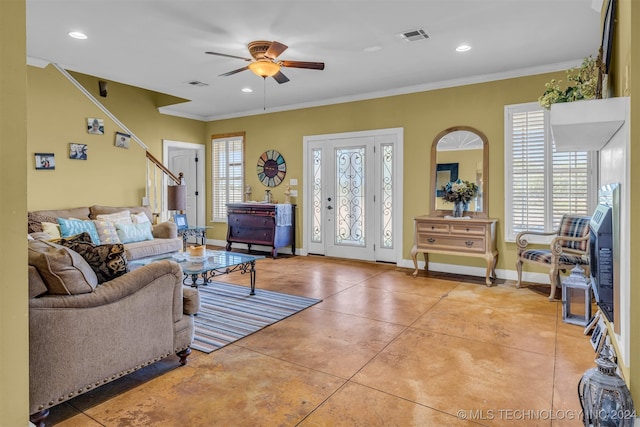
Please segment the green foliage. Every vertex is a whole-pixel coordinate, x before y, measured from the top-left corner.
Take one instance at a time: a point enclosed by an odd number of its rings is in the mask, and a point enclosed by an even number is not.
[[[551,105],[555,103],[569,102],[586,99],[595,99],[598,79],[598,68],[596,59],[590,56],[583,60],[582,67],[567,69],[567,81],[571,84],[563,90],[560,85],[561,81],[552,80],[545,84],[546,89],[542,96],[539,97],[538,101],[541,106],[546,109],[550,109]]]

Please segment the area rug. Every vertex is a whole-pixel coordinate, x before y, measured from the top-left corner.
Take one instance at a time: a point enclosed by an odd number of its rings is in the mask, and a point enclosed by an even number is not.
[[[195,327],[195,336],[192,348],[206,353],[210,353],[218,349],[288,317],[321,301],[322,300],[297,296],[266,290],[256,289],[255,295],[249,295],[250,289],[247,287],[218,282],[213,282],[206,285],[197,287],[200,293],[201,307],[194,319]]]

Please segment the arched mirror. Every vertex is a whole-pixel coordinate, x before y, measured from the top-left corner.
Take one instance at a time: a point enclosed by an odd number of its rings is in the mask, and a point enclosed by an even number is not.
[[[459,180],[473,182],[479,187],[476,195],[468,204],[463,216],[480,217],[487,217],[488,205],[488,141],[485,135],[477,129],[466,126],[456,126],[444,130],[437,135],[432,143],[431,158],[432,195],[431,200],[431,215],[438,216],[452,215],[453,203],[443,200],[443,188],[447,183]]]

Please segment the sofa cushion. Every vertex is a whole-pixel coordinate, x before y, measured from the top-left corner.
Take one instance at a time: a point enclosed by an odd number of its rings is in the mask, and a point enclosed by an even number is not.
[[[134,224],[145,223],[150,222],[150,220],[144,212],[139,212],[141,213],[137,213],[131,214],[131,219]]]
[[[142,223],[140,224],[115,224],[116,230],[119,238],[122,243],[130,243],[144,241],[149,240],[153,240],[152,228],[150,223]]]
[[[49,236],[48,240],[52,239],[56,239],[61,237],[60,226],[57,222],[54,223],[44,222],[40,225],[42,225],[43,231],[45,233]]]
[[[124,210],[109,214],[100,214],[96,215],[96,220],[101,220],[108,221],[113,223],[128,224],[132,224],[131,214],[129,210]]]
[[[57,217],[39,214],[35,212],[28,212],[28,233],[43,232],[42,224],[43,222],[52,223],[57,223]]]
[[[89,218],[90,211],[88,207],[79,207],[75,208],[54,210],[47,210],[31,211],[34,213],[51,217],[58,218],[74,218],[86,220],[92,218]]]
[[[177,252],[183,248],[183,242],[181,238],[166,239],[158,238],[154,238],[154,240],[130,243],[125,244],[125,253],[128,260],[132,260],[152,256],[164,254],[173,252]]]
[[[88,232],[91,237],[93,243],[97,245],[100,244],[100,239],[95,226],[91,220],[68,219],[62,218],[58,218],[58,222],[60,226],[60,234],[62,238],[69,237],[86,232]]]
[[[131,214],[135,214],[143,212],[148,217],[150,221],[153,221],[153,216],[151,210],[148,206],[140,206],[118,207],[98,205],[94,205],[90,207],[90,214],[92,219],[97,219],[97,215],[106,214],[110,214],[125,210],[129,210]]]
[[[128,272],[127,261],[124,247],[121,243],[115,244],[94,245],[88,233],[84,233],[68,238],[62,238],[55,242],[80,254],[93,270],[95,273],[99,284],[111,280]]]
[[[114,223],[109,221],[99,220],[93,220],[97,232],[99,236],[100,242],[102,244],[110,244],[121,243],[116,230]]]
[[[49,294],[72,295],[92,292],[98,283],[97,275],[81,255],[65,247],[52,242],[41,240],[34,240],[28,242],[28,256],[29,264],[35,267],[47,288]]]

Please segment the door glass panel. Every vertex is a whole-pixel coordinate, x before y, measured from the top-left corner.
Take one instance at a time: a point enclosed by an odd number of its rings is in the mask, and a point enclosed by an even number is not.
[[[365,217],[365,196],[364,179],[365,175],[364,162],[365,151],[364,147],[336,149],[336,200],[335,243],[340,245],[359,246],[365,247],[365,235],[364,231]]]
[[[380,205],[381,209],[380,216],[382,220],[382,227],[381,240],[380,244],[382,248],[393,248],[393,144],[384,144],[382,147],[382,161],[381,201]]]
[[[311,237],[311,242],[322,242],[322,183],[322,176],[321,172],[322,162],[322,149],[312,149],[313,167],[313,194],[312,198],[313,208],[313,215]]]

